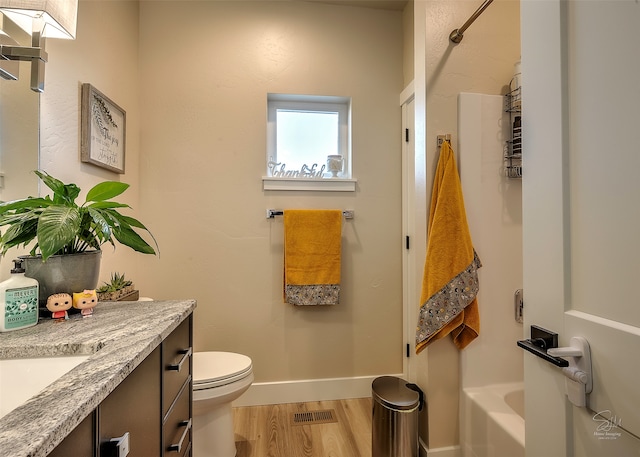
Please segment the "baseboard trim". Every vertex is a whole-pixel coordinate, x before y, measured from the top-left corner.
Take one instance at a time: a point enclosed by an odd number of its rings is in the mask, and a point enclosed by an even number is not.
[[[419,437],[419,457],[427,457],[427,447],[425,443],[423,442],[422,438]]]
[[[290,381],[255,383],[237,400],[232,403],[234,407],[254,406],[272,404],[278,404],[315,401],[348,399],[349,398],[363,398],[371,396],[371,383],[379,376],[363,376],[361,377],[317,379]],[[391,374],[390,376],[404,377],[402,374]]]
[[[421,439],[420,442],[420,457],[461,457],[461,446],[449,446],[437,448],[428,449]]]

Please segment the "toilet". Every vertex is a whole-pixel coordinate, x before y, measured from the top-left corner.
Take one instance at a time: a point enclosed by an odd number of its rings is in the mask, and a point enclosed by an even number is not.
[[[246,391],[251,385],[254,379],[251,359],[245,355],[226,352],[194,352],[193,357],[193,457],[234,457],[236,453],[233,426],[233,412],[231,403]]]

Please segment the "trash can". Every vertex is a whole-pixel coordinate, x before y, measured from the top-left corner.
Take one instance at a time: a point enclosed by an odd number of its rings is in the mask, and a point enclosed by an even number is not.
[[[373,413],[372,420],[372,457],[418,457],[419,453],[418,442],[418,411],[422,409],[424,401],[424,394],[417,385],[409,383],[403,379],[391,376],[383,376],[375,379],[372,384]]]

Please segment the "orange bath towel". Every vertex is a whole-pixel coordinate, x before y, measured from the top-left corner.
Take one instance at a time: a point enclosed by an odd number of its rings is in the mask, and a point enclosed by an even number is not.
[[[298,305],[331,305],[339,303],[341,264],[341,236],[342,210],[284,210],[284,297],[286,303]]]
[[[476,296],[479,288],[477,270],[482,266],[473,246],[466,218],[463,196],[454,154],[448,142],[443,142],[434,180],[430,211],[428,241],[416,338],[416,353],[420,352],[431,342],[451,334],[456,347],[462,349],[478,336],[480,327],[478,305]]]

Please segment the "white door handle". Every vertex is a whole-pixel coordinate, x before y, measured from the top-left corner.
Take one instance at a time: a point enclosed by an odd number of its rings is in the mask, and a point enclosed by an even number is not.
[[[572,337],[570,343],[570,347],[552,348],[547,350],[547,354],[557,357],[567,358],[570,366],[562,369],[563,373],[566,377],[565,382],[566,391],[568,398],[575,406],[586,407],[586,395],[592,392],[592,369],[590,347],[588,341],[582,337]]]
[[[555,357],[582,357],[583,353],[580,348],[572,347],[562,347],[560,348],[551,348],[547,350],[547,353]]]

